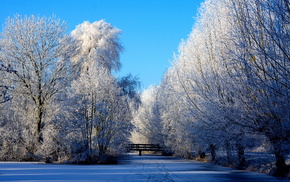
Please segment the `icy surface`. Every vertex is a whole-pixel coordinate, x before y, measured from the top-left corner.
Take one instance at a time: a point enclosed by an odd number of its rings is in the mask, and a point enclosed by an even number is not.
[[[55,164],[33,163],[30,162],[24,163],[0,162],[0,181],[47,181],[45,182],[54,181],[137,181],[135,182],[144,181],[195,181],[199,182],[216,181],[263,181],[267,182],[280,181],[275,178],[267,175],[250,172],[245,172],[231,169],[210,164],[187,160],[181,160],[176,158],[153,155],[147,155],[139,156],[136,154],[130,154],[127,160],[122,160],[118,165],[69,165]]]

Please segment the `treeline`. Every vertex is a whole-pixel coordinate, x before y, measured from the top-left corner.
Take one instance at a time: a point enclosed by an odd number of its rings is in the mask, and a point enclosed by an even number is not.
[[[128,139],[133,126],[131,123],[132,113],[138,106],[140,102],[139,95],[136,89],[139,83],[137,79],[129,75],[119,79],[115,78],[111,73],[120,69],[119,55],[123,49],[120,43],[119,38],[121,31],[103,20],[92,23],[86,22],[77,26],[75,30],[68,34],[66,24],[55,17],[47,17],[24,16],[17,15],[7,19],[0,36],[0,58],[1,62],[0,73],[1,102],[0,107],[0,160],[4,161],[35,160],[40,160],[44,158],[49,162],[55,161],[79,163],[105,163],[121,155],[124,150],[124,144],[128,143]]]
[[[289,167],[285,163],[290,151],[290,63],[290,2],[285,0],[207,0],[201,6],[197,20],[187,40],[180,44],[179,52],[175,57],[171,67],[165,73],[161,84],[155,87],[151,87],[142,94],[142,104],[134,118],[134,123],[138,127],[133,135],[134,140],[151,143],[159,143],[166,147],[169,153],[185,157],[196,155],[201,158],[205,157],[205,153],[210,154],[212,161],[238,167],[244,169],[250,166],[250,161],[256,157],[246,158],[245,152],[256,151],[275,154],[275,162],[264,161],[264,167],[268,165],[273,169],[273,174],[279,176],[289,176]]]

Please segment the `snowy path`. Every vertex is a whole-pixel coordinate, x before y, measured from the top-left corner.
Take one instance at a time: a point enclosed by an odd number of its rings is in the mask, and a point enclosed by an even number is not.
[[[40,181],[108,181],[157,181],[194,181],[198,182],[219,181],[223,182],[228,181],[259,181],[268,182],[279,181],[274,178],[263,174],[239,171],[204,163],[187,160],[182,160],[171,157],[152,155],[137,156],[137,154],[131,154],[129,160],[123,160],[117,165],[66,165],[35,163],[5,163],[7,162],[0,163],[0,181],[27,181],[31,182]]]

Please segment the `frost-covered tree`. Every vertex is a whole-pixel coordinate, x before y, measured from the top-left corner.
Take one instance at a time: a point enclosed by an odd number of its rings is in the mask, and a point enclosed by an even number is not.
[[[119,156],[125,149],[125,145],[128,141],[131,129],[132,112],[137,109],[140,102],[139,94],[136,89],[139,83],[136,78],[132,78],[130,75],[119,80],[112,75],[112,70],[116,71],[120,69],[119,55],[123,49],[119,41],[120,30],[102,20],[91,24],[86,22],[78,26],[70,35],[66,34],[66,25],[55,17],[45,18],[31,16],[29,17],[17,15],[13,18],[8,18],[1,34],[0,45],[0,59],[2,60],[0,70],[1,81],[0,130],[0,160],[36,160],[46,156],[49,161],[54,160],[63,161],[86,162],[93,160],[92,162],[106,162],[108,155]],[[7,101],[13,97],[12,102]]]
[[[76,144],[71,143],[72,147],[78,149],[71,153],[73,160],[87,162],[96,160],[100,160],[101,162],[105,162],[107,157],[111,155],[117,156],[121,154],[124,149],[125,143],[128,142],[129,135],[132,127],[130,121],[132,118],[132,110],[130,106],[131,102],[128,96],[122,94],[122,88],[118,85],[117,81],[107,69],[103,67],[99,67],[98,69],[93,69],[88,72],[82,73],[77,80],[73,81],[71,85],[70,101],[67,107],[70,112],[71,118],[74,124],[74,129],[70,135],[71,136],[75,135],[77,142]]]
[[[175,78],[177,78],[172,68],[167,70],[164,76],[160,86],[158,90],[157,97],[159,105],[159,109],[162,126],[163,142],[167,153],[173,153],[176,155],[184,157],[189,157],[190,151],[193,151],[195,138],[193,134],[189,132],[190,130],[184,126],[184,113],[186,113],[186,108],[183,104],[184,99],[184,95],[179,93],[180,89],[178,89],[178,84],[176,84]]]
[[[5,65],[9,65],[14,71],[9,73],[11,86],[13,87],[13,95],[15,99],[14,103],[14,108],[10,108],[20,115],[20,120],[29,122],[27,125],[31,131],[30,137],[35,138],[32,151],[37,150],[37,145],[43,141],[42,131],[49,116],[48,108],[51,108],[52,101],[55,97],[63,88],[67,79],[68,65],[69,60],[74,56],[77,49],[73,40],[70,36],[66,35],[66,24],[53,16],[48,18],[44,17],[27,16],[23,17],[17,14],[14,18],[8,18],[1,34],[0,45],[1,49],[0,56]]]
[[[289,65],[289,35],[290,31],[289,26],[289,2],[280,0],[270,1],[257,0],[255,1],[232,1],[233,13],[236,18],[235,30],[235,34],[240,36],[234,41],[237,45],[237,49],[232,51],[235,55],[237,51],[244,53],[238,59],[239,63],[236,63],[238,69],[236,72],[244,79],[239,81],[247,86],[247,92],[250,96],[251,101],[251,105],[250,109],[254,110],[251,126],[255,130],[266,136],[272,144],[273,150],[276,157],[277,175],[285,175],[287,172],[287,167],[285,163],[285,158],[289,153],[289,142],[290,124],[289,115],[290,111],[289,88],[289,80],[290,76]],[[247,103],[250,101],[242,99]]]
[[[80,41],[81,52],[75,60],[76,64],[77,63],[81,62],[81,69],[95,69],[91,67],[92,63],[96,66],[102,66],[106,68],[110,71],[112,70],[118,71],[122,65],[119,61],[119,56],[121,51],[122,53],[123,48],[119,40],[119,36],[121,33],[121,31],[103,20],[102,20],[91,23],[87,21],[77,26],[75,30],[71,33],[74,38]]]
[[[280,0],[271,1],[255,0],[223,0],[215,1],[207,0],[202,5],[199,16],[195,25],[187,40],[181,43],[179,52],[172,67],[166,73],[160,87],[158,95],[164,134],[167,138],[164,143],[173,151],[185,156],[185,151],[209,149],[214,161],[217,149],[226,150],[228,158],[228,162],[243,166],[245,162],[244,154],[245,150],[260,145],[262,141],[271,145],[276,158],[277,175],[284,175],[288,172],[284,157],[289,154],[289,56],[289,25],[289,2]],[[181,146],[179,141],[187,141],[190,147],[186,149]],[[232,150],[237,151],[236,159],[232,160]]]
[[[123,96],[127,95],[130,100],[131,100],[133,105],[131,106],[136,110],[141,102],[140,93],[136,90],[140,88],[140,82],[138,77],[134,77],[130,74],[127,74],[129,75],[120,78],[118,82],[118,86],[122,89],[121,90]]]
[[[197,138],[198,146],[203,150],[209,146],[217,147],[216,145],[224,142],[226,145],[237,142],[239,137],[243,135],[244,131],[237,125],[230,124],[228,123],[239,122],[241,118],[239,113],[229,112],[241,106],[237,105],[235,107],[232,103],[232,94],[236,93],[233,87],[229,87],[232,82],[228,76],[228,70],[225,66],[224,60],[226,59],[226,54],[227,48],[223,43],[228,41],[228,35],[231,30],[230,22],[226,18],[229,11],[228,7],[219,2],[211,2],[207,1],[203,6],[200,12],[201,19],[199,19],[196,26],[191,33],[189,39],[180,46],[180,53],[178,63],[174,66],[180,91],[178,91],[187,98],[184,103],[189,110],[187,115],[195,116],[191,119],[187,119],[187,121],[192,121],[192,128]]]
[[[73,137],[80,136],[76,144],[70,143],[74,151],[71,154],[74,161],[83,161],[87,162],[91,160],[98,160],[102,162],[106,161],[107,156],[113,155],[117,156],[121,154],[128,139],[129,134],[132,127],[130,122],[132,115],[132,109],[131,105],[136,105],[138,98],[138,94],[135,89],[137,82],[129,77],[123,79],[119,82],[112,75],[112,69],[118,71],[120,67],[119,55],[123,49],[119,41],[120,30],[101,20],[93,23],[85,22],[77,27],[72,33],[72,36],[79,41],[80,53],[73,59],[74,69],[76,74],[72,73],[72,79],[69,91],[70,104],[67,107],[70,112],[69,116],[73,121],[75,130],[69,135]]]
[[[132,139],[133,142],[142,143],[157,143],[162,145],[163,141],[163,137],[160,129],[162,128],[159,109],[159,106],[157,102],[157,95],[156,95],[158,88],[156,87],[151,86],[141,94],[141,104],[135,116],[134,115],[133,123],[135,126],[135,131],[133,132]]]

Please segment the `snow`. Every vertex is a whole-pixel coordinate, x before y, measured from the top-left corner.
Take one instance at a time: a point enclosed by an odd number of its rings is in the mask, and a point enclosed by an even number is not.
[[[139,156],[136,154],[130,154],[128,159],[120,161],[120,163],[116,165],[74,165],[52,164],[25,162],[26,163],[4,162],[0,162],[0,181],[47,181],[45,182],[54,181],[75,181],[73,182],[82,181],[267,181],[278,181],[276,178],[263,174],[235,170],[206,163],[202,163],[194,161],[154,155],[147,155]]]

